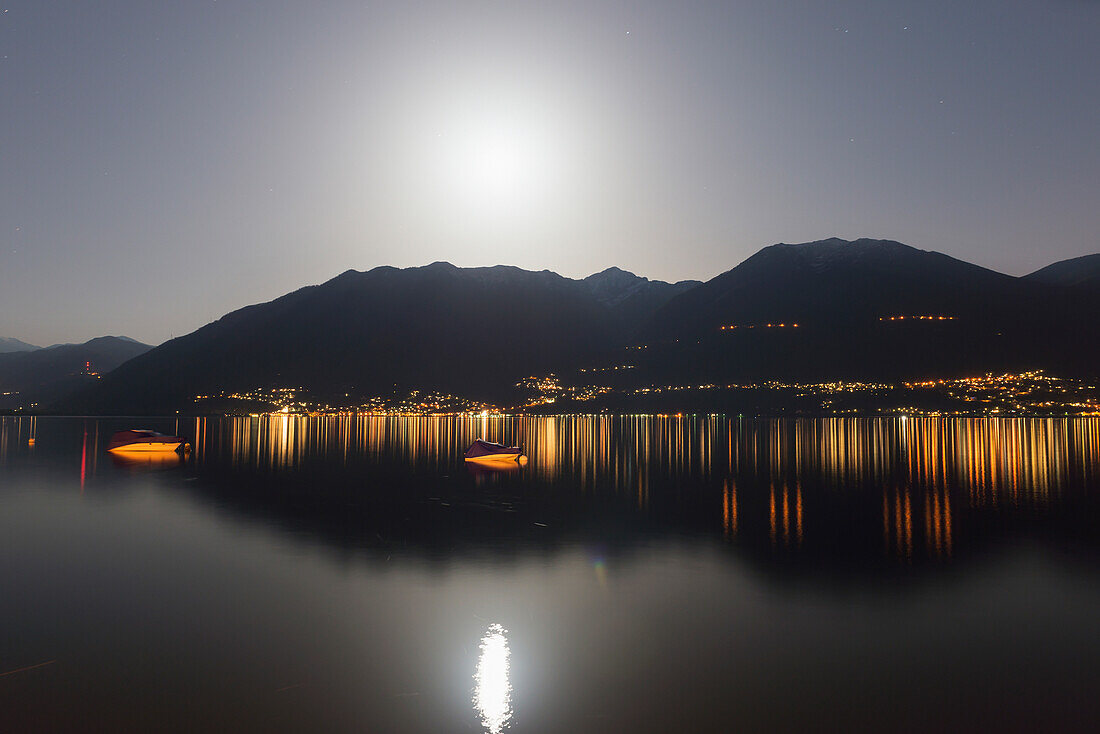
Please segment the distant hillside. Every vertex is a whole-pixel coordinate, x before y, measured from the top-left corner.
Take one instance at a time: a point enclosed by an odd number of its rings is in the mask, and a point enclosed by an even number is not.
[[[192,405],[195,395],[267,387],[304,387],[332,399],[431,389],[489,401],[507,401],[514,393],[517,380],[573,366],[627,340],[624,323],[637,324],[682,288],[630,276],[577,282],[548,271],[532,272],[509,266],[461,269],[445,262],[405,270],[382,266],[367,272],[349,271],[321,285],[307,287],[273,301],[241,309],[186,336],[172,340],[120,368],[80,396],[76,409],[108,412],[173,410]]]
[[[1041,369],[1072,377],[1100,373],[1100,301],[1090,289],[1004,275],[938,253],[922,251],[891,240],[831,240],[770,246],[708,282],[661,283],[613,267],[582,280],[507,266],[462,269],[446,263],[403,269],[380,267],[367,272],[349,271],[321,285],[307,287],[270,302],[242,308],[186,336],[173,340],[129,361],[60,407],[96,413],[168,412],[194,409],[196,397],[274,388],[302,388],[321,401],[354,406],[361,398],[403,396],[414,390],[446,393],[477,401],[506,405],[522,403],[518,380],[552,373],[575,376],[579,385],[609,385],[620,391],[655,385],[720,385],[767,381],[824,382],[836,379],[897,380]]]
[[[27,343],[18,339],[6,337],[0,337],[0,354],[6,353],[32,351],[41,348]]]
[[[587,277],[582,282],[587,289],[599,302],[607,307],[630,328],[636,328],[672,298],[702,284],[698,281],[687,280],[674,283],[652,281],[616,267],[612,267]]]
[[[1007,305],[1006,301],[1024,295],[1028,288],[1016,284],[1017,279],[937,253],[918,250],[894,241],[861,239],[850,243],[836,238],[803,244],[778,244],[762,249],[736,267],[674,299],[658,313],[646,330],[647,336],[672,338],[711,333],[721,325],[778,322],[811,325],[847,325],[877,321],[879,317],[928,314],[976,316],[992,313]]]
[[[642,330],[642,341],[651,344],[645,358],[654,380],[703,381],[782,378],[820,380],[838,377],[916,377],[1035,367],[1077,372],[1095,370],[1097,304],[1059,287],[1004,275],[938,253],[922,251],[893,241],[861,239],[853,242],[834,239],[795,245],[780,244],[765,248],[733,269],[669,301]]]
[[[151,347],[124,337],[108,337],[95,338],[83,344],[64,345],[30,351],[0,354],[0,405],[0,409],[30,408],[36,404],[42,407],[64,398],[98,380],[100,375],[110,372],[128,360],[148,351]]]
[[[1054,263],[1023,277],[1028,281],[1050,285],[1073,287],[1084,286],[1100,288],[1100,254],[1091,254]]]

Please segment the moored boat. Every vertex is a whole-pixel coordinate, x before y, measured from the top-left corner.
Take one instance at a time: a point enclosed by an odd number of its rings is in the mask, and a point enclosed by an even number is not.
[[[520,459],[523,455],[523,450],[519,447],[507,447],[502,444],[485,441],[477,438],[465,453],[465,461],[514,461]]]
[[[115,433],[107,445],[107,450],[113,452],[174,452],[188,445],[185,439],[178,436],[170,436],[146,429],[135,429]]]

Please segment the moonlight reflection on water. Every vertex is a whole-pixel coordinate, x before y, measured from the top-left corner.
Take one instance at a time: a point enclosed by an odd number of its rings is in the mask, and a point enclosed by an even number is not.
[[[512,732],[649,732],[962,731],[1100,731],[1095,620],[1100,614],[1100,418],[743,419],[719,416],[363,416],[143,419],[141,426],[190,438],[194,451],[167,464],[117,463],[105,453],[108,436],[134,426],[133,418],[0,418],[0,590],[0,638],[0,731]],[[531,463],[510,473],[469,471],[462,453],[478,436],[529,449]]]
[[[511,686],[509,680],[509,651],[506,631],[500,624],[491,624],[480,642],[480,656],[474,677],[475,685],[473,702],[487,731],[491,734],[499,734],[508,724],[512,714],[511,705]]]

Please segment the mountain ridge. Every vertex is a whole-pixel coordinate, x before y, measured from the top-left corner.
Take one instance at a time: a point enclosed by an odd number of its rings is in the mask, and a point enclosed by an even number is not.
[[[848,308],[834,308],[833,319],[849,322],[860,318],[857,309],[871,305],[894,313],[874,313],[874,317],[894,315],[928,308],[932,293],[944,301],[935,308],[954,308],[961,289],[1008,287],[1018,279],[937,252],[920,250],[892,240],[859,239],[852,241],[829,239],[797,244],[780,243],[768,246],[699,287],[671,299],[658,319],[646,329],[647,336],[661,336],[673,322],[684,320],[690,312],[707,332],[720,324],[776,320],[807,323],[824,318],[823,306],[848,304]],[[922,282],[915,281],[916,272],[925,271]],[[888,285],[882,281],[883,276],[893,279]],[[838,270],[842,276],[830,279]]]
[[[0,354],[20,352],[33,351],[41,348],[18,339],[10,337],[0,337]]]
[[[81,344],[65,344],[29,351],[0,354],[0,394],[0,409],[27,409],[35,404],[42,405],[64,399],[76,391],[96,381],[101,374],[110,372],[131,359],[154,348],[124,337],[105,336],[95,338]]]
[[[1045,284],[1078,287],[1100,287],[1100,253],[1058,261],[1024,276],[1024,279]]]
[[[521,380],[593,364],[622,362],[622,350],[643,342],[629,375],[637,384],[720,383],[746,379],[908,378],[1041,368],[1080,372],[1095,369],[1099,300],[1084,291],[1008,276],[937,252],[920,250],[893,240],[830,240],[769,246],[705,283],[650,281],[615,266],[577,281],[547,270],[530,271],[507,265],[463,269],[443,261],[410,268],[380,266],[367,271],[348,270],[322,284],[304,287],[266,303],[249,305],[131,360],[79,397],[79,410],[185,410],[197,394],[277,385],[302,387],[338,399],[432,389],[498,404],[514,404]]]
[[[624,298],[613,309],[600,302],[584,283],[549,271],[528,271],[508,265],[466,269],[439,262],[405,269],[382,266],[366,271],[348,270],[322,284],[304,287],[264,304],[254,304],[234,311],[184,337],[176,338],[124,366],[85,396],[80,409],[98,411],[124,405],[135,411],[155,404],[166,410],[198,394],[265,385],[324,384],[324,392],[336,395],[365,394],[427,388],[497,399],[513,394],[518,379],[569,366],[602,352],[622,334],[624,324],[640,322],[645,314],[662,304],[663,283],[645,280],[646,299]]]

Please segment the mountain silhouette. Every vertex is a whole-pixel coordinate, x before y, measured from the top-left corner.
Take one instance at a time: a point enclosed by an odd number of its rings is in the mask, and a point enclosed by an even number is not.
[[[768,246],[729,271],[668,301],[641,331],[642,340],[651,344],[645,355],[655,380],[720,381],[734,378],[820,380],[839,378],[898,378],[955,375],[989,371],[1040,368],[1077,372],[1093,370],[1092,347],[1080,340],[1095,336],[1094,307],[1064,287],[1001,274],[939,253],[924,251],[890,240],[861,239],[851,242],[835,238],[800,244],[780,244]]]
[[[519,380],[554,373],[577,376],[581,367],[629,362],[632,368],[619,374],[617,386],[720,384],[765,380],[819,382],[837,379],[893,380],[1041,369],[1067,375],[1095,375],[1100,359],[1097,326],[1100,308],[1090,289],[1005,275],[938,253],[919,250],[894,241],[863,239],[852,242],[835,239],[766,247],[736,267],[704,283],[651,281],[614,267],[581,280],[506,266],[461,269],[445,262],[404,269],[381,267],[365,272],[349,271],[321,285],[306,287],[275,300],[240,309],[188,335],[170,341],[126,363],[68,403],[66,409],[93,412],[165,412],[193,408],[196,396],[281,387],[303,388],[317,398],[352,406],[361,398],[431,390],[502,405],[520,403]]]
[[[18,339],[7,337],[0,337],[0,354],[6,353],[32,351],[40,348],[40,347],[24,342]]]
[[[304,387],[335,400],[430,389],[488,401],[507,401],[515,395],[517,380],[575,366],[626,340],[623,324],[638,324],[681,288],[619,272],[587,281],[570,280],[550,271],[532,272],[509,266],[462,268],[439,261],[428,266],[403,269],[382,266],[366,272],[348,271],[321,285],[303,288],[273,301],[240,309],[186,336],[174,339],[123,366],[77,400],[78,409],[96,411],[165,411],[189,405],[196,395],[265,387]]]
[[[100,376],[110,372],[134,357],[146,352],[153,347],[125,337],[106,336],[94,339],[82,344],[68,344],[33,350],[0,354],[0,393],[8,393],[0,396],[0,409],[29,409],[36,404],[44,407],[98,381]]]
[[[1023,277],[1028,281],[1057,286],[1094,288],[1100,289],[1100,254],[1091,254],[1054,263]]]
[[[586,277],[582,282],[599,302],[607,307],[629,328],[636,328],[672,298],[701,284],[700,281],[688,280],[671,283],[652,281],[616,267],[609,267],[603,271]]]
[[[802,244],[777,244],[763,249],[734,268],[669,302],[647,328],[646,336],[672,338],[712,333],[720,325],[777,322],[835,326],[875,322],[881,317],[904,315],[985,315],[998,312],[1009,300],[1025,295],[1028,287],[1017,283],[1017,279],[934,252],[922,251],[894,241],[862,239],[850,242],[835,238]]]

